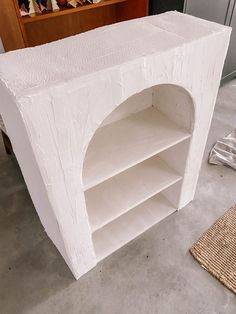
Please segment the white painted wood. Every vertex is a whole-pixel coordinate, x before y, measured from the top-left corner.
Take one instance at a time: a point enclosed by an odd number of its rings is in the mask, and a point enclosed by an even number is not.
[[[93,188],[85,192],[86,203],[92,231],[97,230],[126,212],[173,184],[181,180],[181,176],[175,171],[165,164],[158,156],[155,156],[137,165]]]
[[[176,12],[169,12],[164,14],[137,19],[108,26],[33,48],[22,49],[0,55],[0,111],[14,150],[36,209],[45,230],[64,258],[74,275],[77,279],[97,264],[98,260],[105,256],[159,220],[161,204],[153,206],[159,215],[146,214],[152,206],[148,205],[143,215],[132,215],[134,208],[113,222],[120,231],[120,219],[131,228],[129,232],[124,231],[124,238],[119,232],[119,241],[113,245],[100,229],[94,233],[96,252],[94,248],[85,199],[84,183],[87,188],[115,175],[160,152],[165,161],[174,169],[181,169],[183,179],[161,192],[180,209],[193,199],[221,76],[224,61],[230,37],[230,28]],[[191,138],[183,151],[173,146],[189,136],[187,132],[191,133]],[[156,108],[136,113],[141,109],[145,109],[150,101]],[[177,156],[177,162],[169,153],[162,151],[168,148]],[[136,106],[134,100],[135,96],[139,98]],[[148,95],[148,103],[144,92]],[[105,123],[104,128],[98,128]]]
[[[190,141],[191,143],[191,138],[173,146],[168,149],[163,151],[158,154],[160,158],[164,160],[166,164],[170,166],[177,172],[182,176],[184,176],[186,167],[186,163],[189,151]]]
[[[91,142],[86,155],[84,166],[84,177],[83,175],[84,189],[86,190],[102,182],[144,160],[190,137],[189,133],[169,120],[155,108],[151,107],[132,115],[128,118],[110,124],[98,130]]]
[[[174,86],[170,87],[167,83],[163,85],[158,85],[153,88],[153,104],[158,110],[169,118],[173,122],[191,132],[191,130],[194,126],[194,109],[193,111],[194,104],[190,94],[186,90],[179,86]]]
[[[174,209],[175,207],[178,211],[181,207],[180,206],[180,197],[183,185],[183,181],[182,180],[174,184],[162,191],[162,195],[173,205]]]
[[[105,126],[106,125],[126,118],[133,114],[148,108],[152,106],[153,104],[153,89],[151,88],[147,88],[149,89],[143,90],[143,91],[132,96],[132,97],[125,101],[114,110],[111,113],[102,123],[101,127]]]
[[[159,194],[148,200],[117,219],[103,228],[97,231],[93,235],[93,241],[96,255],[98,260],[101,260],[109,255],[136,237],[154,225],[159,222],[172,213],[176,210],[163,196]]]

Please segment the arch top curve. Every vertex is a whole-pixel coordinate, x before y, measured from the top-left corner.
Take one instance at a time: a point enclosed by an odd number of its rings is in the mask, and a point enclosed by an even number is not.
[[[165,149],[161,147],[152,152],[142,153],[142,140],[145,152],[145,145],[152,145],[155,140],[154,133],[157,138],[160,131],[160,136],[165,137],[169,131],[167,125],[173,129],[173,138],[177,137],[178,132],[183,131],[183,138],[187,138],[187,134],[190,135],[194,129],[195,115],[195,106],[193,98],[189,91],[180,85],[169,84],[159,84],[145,89],[131,96],[104,115],[104,119],[92,135],[86,149],[82,171],[82,181],[85,190],[110,178],[126,169],[125,162],[116,169],[112,165],[119,161],[119,152],[115,150],[123,150],[130,151],[131,156],[136,148],[140,155],[136,159],[134,155],[128,163],[128,167],[143,159],[142,155],[152,156],[157,152]],[[150,144],[147,140],[147,137],[152,137]],[[105,175],[102,174],[105,167]],[[122,148],[122,141],[125,146]],[[98,174],[99,179],[95,179]],[[143,131],[143,140],[141,134]],[[135,143],[136,140],[141,143]],[[120,156],[121,160],[124,157]],[[161,130],[158,131],[159,126]]]
[[[180,85],[169,83],[161,83],[148,88],[146,88],[130,96],[124,100],[119,104],[110,112],[107,115],[103,120],[99,127],[102,127],[115,121],[123,119],[127,117],[131,114],[133,114],[149,107],[150,106],[154,106],[158,108],[162,111],[169,116],[171,116],[171,111],[174,115],[175,112],[174,107],[178,110],[178,116],[171,118],[175,121],[184,127],[190,130],[193,128],[194,119],[195,113],[195,102],[192,95],[190,91],[184,87]],[[180,115],[182,115],[182,121],[176,121],[176,119],[180,118]],[[190,110],[187,114],[186,109]],[[180,106],[183,106],[182,111]],[[169,108],[170,105],[173,108]]]

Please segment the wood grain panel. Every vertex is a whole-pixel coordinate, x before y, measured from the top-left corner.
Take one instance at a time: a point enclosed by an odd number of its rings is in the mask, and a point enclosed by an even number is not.
[[[149,1],[147,0],[130,0],[124,3],[117,4],[117,21],[123,21],[136,18],[143,17],[147,15],[148,15],[149,3]]]
[[[25,46],[25,45],[20,25],[18,18],[17,13],[14,2],[13,0],[1,0],[0,19],[0,36],[2,39],[4,47],[6,51],[13,50],[26,47]]]
[[[130,0],[106,0],[95,4],[90,4],[88,3],[78,7],[74,8],[60,8],[60,10],[54,11],[43,12],[43,14],[35,13],[37,14],[31,14],[30,16],[26,16],[22,19],[24,24],[25,23],[33,23],[37,20],[41,20],[48,19],[52,17],[60,16],[62,15],[73,14],[79,11],[94,10],[95,10],[99,7],[109,6],[112,5],[125,2]]]
[[[83,32],[105,25],[111,24],[116,22],[116,9],[114,5],[110,6],[96,8],[96,10],[79,11],[75,13],[71,14],[52,17],[49,19],[35,21],[32,23],[25,23],[25,30],[28,41],[29,46],[33,46],[42,44],[67,37],[73,35]]]

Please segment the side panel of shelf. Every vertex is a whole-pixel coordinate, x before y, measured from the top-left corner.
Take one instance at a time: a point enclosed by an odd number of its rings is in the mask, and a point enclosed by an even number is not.
[[[153,87],[153,105],[161,112],[172,121],[178,125],[184,128],[190,132],[193,128],[194,116],[195,113],[193,100],[188,92],[183,88],[179,86],[168,84],[161,84]]]
[[[183,182],[182,180],[176,183],[177,184],[172,185],[163,191],[162,190],[162,195],[177,209],[175,210],[179,210],[179,208],[180,196]]]
[[[178,144],[171,147],[167,150],[163,151],[159,153],[159,157],[165,161],[168,165],[176,171],[182,176],[184,175],[185,171],[187,158],[190,144],[190,138],[185,140]]]

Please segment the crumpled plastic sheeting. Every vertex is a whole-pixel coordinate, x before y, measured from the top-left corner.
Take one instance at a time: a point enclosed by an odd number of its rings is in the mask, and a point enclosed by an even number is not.
[[[214,146],[213,147],[209,155],[209,162],[210,164],[221,165],[225,165],[230,167],[236,170],[236,128],[235,130],[223,138],[218,140]]]

